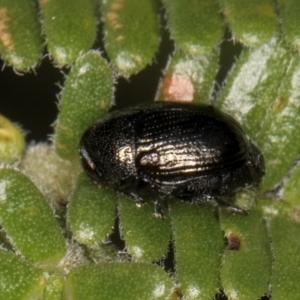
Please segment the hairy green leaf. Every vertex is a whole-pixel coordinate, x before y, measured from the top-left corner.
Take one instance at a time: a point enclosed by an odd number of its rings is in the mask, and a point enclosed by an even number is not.
[[[8,119],[1,115],[0,116],[0,162],[9,162],[19,159],[25,147],[25,142],[24,135],[20,129],[20,128],[13,124]]]
[[[141,70],[154,59],[154,55],[158,49],[159,41],[159,37],[158,10],[155,1],[149,0],[133,0],[129,1],[119,0],[102,1],[102,10],[104,21],[104,40],[108,55],[115,66],[121,75],[128,76]]]
[[[222,249],[223,242],[219,224],[217,219],[213,212],[212,207],[208,204],[197,204],[183,203],[177,200],[171,204],[171,214],[175,256],[176,260],[175,264],[176,272],[176,277],[179,282],[183,294],[189,299],[212,299],[220,286],[220,256]]]
[[[235,38],[236,38],[246,46],[253,47],[261,46],[265,42],[267,42],[271,38],[275,31],[277,22],[275,11],[271,1],[267,0],[254,0],[250,1],[230,0],[220,0],[223,12],[227,20]]]
[[[18,70],[25,71],[30,68],[35,67],[41,57],[42,51],[42,46],[41,31],[36,10],[34,8],[30,0],[0,0],[0,52],[4,60]]]
[[[167,299],[172,291],[172,281],[162,269],[156,265],[145,264],[141,263],[102,263],[92,266],[85,266],[76,268],[71,271],[68,276],[64,293],[66,300],[103,300],[111,299],[118,300],[162,299]]]
[[[146,203],[141,207],[137,207],[133,199],[119,194],[118,208],[122,234],[125,241],[127,250],[134,260],[141,261],[152,261],[157,260],[166,254],[168,245],[170,240],[170,221],[166,211],[164,209],[165,218],[163,219],[155,217],[154,212],[154,207],[153,203]]]
[[[258,299],[268,292],[268,288],[270,283],[271,273],[271,257],[270,246],[265,225],[262,218],[262,215],[258,209],[251,211],[248,216],[240,215],[236,215],[223,208],[220,211],[220,218],[221,226],[228,244],[222,259],[221,275],[222,285],[226,295],[231,300],[239,299],[240,300],[249,300]]]
[[[165,71],[164,77],[157,95],[158,100],[175,101],[192,101],[196,102],[207,103],[211,97],[212,90],[218,67],[218,53],[214,51],[206,55],[200,56],[196,58],[193,58],[177,48],[173,55],[170,59],[167,67]]]
[[[278,5],[281,27],[283,31],[285,39],[291,44],[293,48],[299,51],[300,49],[300,26],[299,22],[300,8],[298,0],[277,0],[276,2]]]
[[[14,254],[6,250],[0,249],[0,298],[4,300],[17,300],[42,299],[43,290],[45,283],[45,279],[42,272],[31,265],[27,262],[22,260]]]
[[[221,40],[222,30],[222,26],[224,22],[219,10],[219,5],[217,1],[196,0],[192,1],[178,0],[163,0],[163,2],[166,7],[169,28],[171,33],[171,36],[182,50],[195,57],[200,57],[207,54],[212,51]]]
[[[290,206],[283,202],[275,201],[265,201],[261,206],[263,213],[267,219],[273,257],[272,276],[271,283],[272,299],[282,299],[297,300],[299,299],[300,291],[298,279],[300,278],[300,255],[299,257],[300,241],[299,237],[300,235],[300,211]],[[261,274],[258,271],[257,274]]]
[[[113,74],[108,64],[101,56],[100,52],[96,51],[91,51],[79,57],[70,72],[70,74],[65,83],[65,87],[61,96],[59,107],[60,112],[58,117],[54,142],[57,153],[62,157],[68,159],[78,159],[78,145],[81,137],[86,129],[90,126],[100,117],[106,112],[111,102],[113,90]]]
[[[92,0],[39,0],[39,3],[43,20],[43,27],[46,37],[48,50],[50,54],[59,65],[72,64],[80,54],[88,50],[92,45],[96,36],[96,21],[93,2]]]
[[[41,268],[50,269],[54,268],[64,256],[66,252],[65,244],[65,240],[52,212],[46,201],[40,192],[28,178],[16,170],[10,169],[0,169],[0,222],[9,239],[17,250],[29,260]]]
[[[110,231],[114,221],[116,210],[116,199],[117,195],[114,191],[96,186],[86,174],[81,174],[78,180],[76,189],[71,198],[68,211],[68,221],[70,229],[76,240],[83,244],[89,244],[102,241]]]

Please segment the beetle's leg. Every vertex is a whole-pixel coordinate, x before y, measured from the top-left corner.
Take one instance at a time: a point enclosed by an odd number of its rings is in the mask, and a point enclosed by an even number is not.
[[[142,207],[145,203],[144,200],[135,193],[133,192],[130,193],[130,194],[134,199],[135,203],[138,208]]]
[[[217,197],[214,197],[214,199],[219,205],[224,207],[229,211],[239,214],[243,215],[247,215],[248,213],[247,211],[241,208],[230,203],[224,201]]]
[[[162,210],[159,202],[157,201],[159,200],[155,200],[154,205],[154,213],[155,217],[163,219],[165,218],[164,214]]]

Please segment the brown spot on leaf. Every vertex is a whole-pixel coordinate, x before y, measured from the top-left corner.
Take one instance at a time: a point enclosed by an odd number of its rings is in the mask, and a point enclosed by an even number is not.
[[[112,3],[110,8],[112,9],[110,10],[119,10],[123,8],[123,4],[122,1],[116,1]]]
[[[279,110],[283,109],[286,103],[287,103],[287,99],[285,97],[281,96],[277,98],[274,103],[273,108],[275,110]]]
[[[275,16],[274,9],[272,5],[260,5],[256,6],[256,9],[255,9],[258,14],[263,15],[270,17],[274,17],[275,19]]]
[[[9,31],[9,23],[10,19],[8,15],[8,9],[6,8],[0,8],[0,39],[4,46],[6,48],[11,51],[12,49],[13,51],[14,47],[12,37],[10,32]]]
[[[292,220],[296,222],[300,223],[300,209],[295,208],[291,213],[291,215],[290,215]]]
[[[162,89],[162,96],[163,100],[172,101],[192,101],[194,97],[194,86],[189,76],[185,75],[175,74],[168,76],[164,78]]]
[[[107,20],[111,28],[112,27],[114,29],[118,29],[122,27],[122,25],[119,21],[119,14],[118,14],[114,12],[108,12],[106,15]]]
[[[118,42],[120,42],[124,40],[124,36],[121,35],[117,37],[116,40]]]
[[[230,233],[225,236],[227,249],[230,250],[239,250],[240,248],[240,241],[241,243],[239,236],[234,233]]]

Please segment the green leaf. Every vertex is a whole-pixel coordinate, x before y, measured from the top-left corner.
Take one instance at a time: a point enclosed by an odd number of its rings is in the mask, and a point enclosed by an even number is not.
[[[81,166],[60,158],[55,151],[53,145],[48,143],[41,143],[35,144],[31,143],[27,148],[24,155],[20,161],[19,168],[30,178],[43,194],[46,198],[51,206],[58,214],[58,211],[65,211],[65,205],[68,203],[70,195],[74,189],[74,188],[78,175],[82,170]]]
[[[247,134],[254,137],[260,129],[263,120],[269,107],[277,97],[278,88],[283,78],[290,60],[290,56],[283,43],[279,37],[274,37],[269,42],[254,50],[244,50],[230,74],[226,85],[217,104],[221,109],[228,112],[236,118],[242,125]]]
[[[56,267],[58,263],[64,256],[66,252],[65,244],[65,240],[52,212],[46,201],[40,192],[28,178],[16,170],[10,169],[0,169],[0,216],[1,224],[9,239],[16,248],[23,255],[29,260],[41,268],[50,269]]]
[[[68,159],[78,159],[78,147],[80,139],[86,129],[90,126],[100,117],[106,112],[111,102],[113,91],[113,82],[114,80],[112,72],[108,64],[101,56],[100,52],[96,51],[91,51],[86,54],[80,56],[71,70],[70,74],[65,83],[65,87],[62,94],[59,109],[60,110],[57,122],[54,144],[57,152],[61,157]]]
[[[256,47],[261,45],[269,40],[275,32],[277,21],[274,9],[270,0],[254,0],[250,1],[230,0],[220,0],[223,12],[232,31],[235,38],[236,38],[247,47]]]
[[[1,249],[0,250],[0,295],[1,299],[10,300],[18,300],[43,299],[42,297],[45,280],[43,274],[40,270],[36,269],[29,263],[22,260],[11,252]]]
[[[204,103],[207,103],[211,97],[211,94],[218,67],[218,53],[214,51],[206,55],[200,56],[193,58],[182,51],[178,49],[176,49],[173,55],[169,60],[168,65],[164,73],[165,74],[157,96],[158,100],[175,101],[192,101]]]
[[[43,20],[43,27],[46,37],[48,50],[50,54],[59,65],[71,64],[75,61],[79,54],[88,50],[92,45],[96,36],[96,21],[94,9],[94,5],[92,0],[50,0],[39,0],[39,3]]]
[[[299,22],[300,8],[298,0],[277,0],[276,3],[277,3],[280,17],[281,27],[284,34],[285,39],[290,43],[292,47],[298,51],[300,51],[300,26]]]
[[[139,261],[152,261],[157,260],[166,254],[170,239],[171,234],[170,231],[170,221],[166,211],[164,210],[165,219],[155,217],[154,212],[154,205],[150,202],[138,208],[133,199],[120,194],[119,196],[118,207],[119,215],[121,226],[122,236],[126,243],[126,249],[133,259]]]
[[[0,0],[0,52],[4,60],[18,70],[25,71],[35,66],[41,57],[42,51],[42,44],[40,24],[39,23],[37,14],[31,0]]]
[[[300,211],[290,206],[283,202],[275,201],[266,201],[261,206],[264,214],[267,219],[273,257],[273,262],[271,286],[272,292],[272,300],[281,299],[298,300],[300,293],[299,283],[298,279],[300,278],[300,255],[299,257],[300,241],[299,237],[300,235]],[[257,274],[261,274],[258,271]]]
[[[70,229],[76,240],[83,244],[89,244],[102,241],[111,230],[114,220],[116,212],[116,201],[117,193],[111,190],[99,187],[88,178],[85,174],[81,174],[78,180],[76,189],[71,198],[68,211],[68,221]]]
[[[25,141],[24,136],[22,132],[19,127],[18,127],[12,123],[6,118],[0,114],[0,161],[5,162],[12,162],[20,157],[25,147]]]
[[[133,0],[129,1],[119,0],[102,1],[102,10],[104,21],[104,40],[107,52],[109,57],[121,75],[127,76],[140,71],[153,60],[159,44],[159,35],[158,10],[155,1],[149,0]]]
[[[297,164],[290,174],[290,176],[284,186],[283,192],[283,196],[282,198],[287,202],[291,204],[299,205],[300,203],[300,165],[298,162]]]
[[[66,300],[100,300],[104,299],[125,300],[156,299],[168,299],[172,291],[172,281],[162,269],[156,265],[140,263],[99,263],[101,264],[90,266],[85,266],[76,268],[71,271],[68,276],[65,287],[65,296]]]
[[[64,276],[52,275],[48,278],[47,279],[46,284],[43,295],[43,300],[62,300],[62,293],[64,285]]]
[[[220,287],[220,258],[223,242],[219,224],[217,219],[213,212],[212,207],[208,204],[195,204],[183,203],[176,199],[171,205],[171,215],[176,263],[175,261],[176,273],[176,277],[180,284],[183,294],[189,299],[210,299],[214,297]]]
[[[163,0],[163,2],[166,7],[169,28],[171,33],[171,36],[182,50],[195,57],[200,57],[212,51],[221,40],[223,20],[222,16],[219,11],[219,6],[217,1],[196,0],[192,1],[178,0]]]
[[[227,240],[227,249],[225,249],[222,260],[221,275],[222,285],[225,293],[230,300],[249,300],[258,299],[268,292],[268,288],[270,284],[271,272],[271,256],[270,247],[266,227],[263,221],[261,212],[257,209],[250,212],[248,216],[240,215],[236,215],[221,207],[220,216],[221,227]]]
[[[294,55],[277,93],[277,98],[272,104],[264,121],[256,138],[256,142],[257,142],[264,155],[266,163],[266,175],[263,181],[262,188],[266,189],[270,188],[282,178],[287,172],[299,154],[300,144],[299,138],[300,124],[300,56]]]

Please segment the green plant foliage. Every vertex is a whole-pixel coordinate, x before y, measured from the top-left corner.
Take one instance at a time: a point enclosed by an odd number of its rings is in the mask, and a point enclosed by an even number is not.
[[[132,199],[123,195],[119,195],[118,208],[119,215],[121,226],[121,231],[126,244],[128,253],[132,256],[133,260],[140,261],[146,261],[150,262],[161,258],[167,252],[167,248],[170,240],[170,221],[166,211],[164,209],[165,219],[157,218],[153,215],[154,211],[153,203],[147,203],[139,208],[136,205]]]
[[[300,210],[281,202],[272,202],[268,201],[268,203],[262,203],[261,207],[264,214],[267,219],[270,238],[271,240],[272,253],[274,260],[272,268],[272,277],[271,281],[272,299],[284,299],[295,300],[299,299],[300,291],[298,279],[300,272],[300,258],[299,254],[300,244],[299,234],[300,230]]]
[[[246,46],[252,47],[256,47],[261,45],[269,40],[275,32],[277,21],[274,8],[270,0],[254,0],[250,1],[230,0],[220,0],[223,12],[235,37]]]
[[[64,280],[63,276],[53,275],[46,279],[46,285],[44,289],[43,298],[43,300],[62,300],[62,293],[64,285]]]
[[[95,185],[86,174],[81,174],[78,179],[76,190],[74,192],[70,201],[68,212],[68,222],[75,239],[83,244],[89,244],[102,241],[111,230],[114,221],[116,208],[116,192],[101,188]]]
[[[0,119],[0,241],[1,245],[0,254],[0,299],[11,300],[87,300],[182,299],[191,300],[213,299],[221,288],[229,300],[254,300],[266,294],[274,300],[298,300],[300,296],[298,281],[300,277],[299,164],[289,172],[299,152],[299,74],[300,66],[298,54],[290,50],[298,47],[297,15],[298,7],[292,0],[277,1],[276,7],[282,26],[278,26],[272,3],[266,0],[243,1],[231,0],[210,1],[156,0],[110,0],[102,1],[43,0],[28,2],[24,0],[0,0],[0,51],[4,59],[16,69],[25,70],[35,65],[39,58],[42,44],[38,16],[43,27],[48,49],[56,67],[72,64],[60,98],[59,112],[52,143],[28,146],[23,156],[24,138],[19,129],[5,119]],[[215,104],[235,117],[263,151],[267,171],[262,190],[266,191],[284,179],[284,188],[275,195],[284,197],[284,201],[259,200],[255,209],[259,191],[254,187],[239,190],[231,199],[233,203],[249,212],[248,216],[238,215],[212,203],[183,203],[176,199],[165,199],[160,202],[165,218],[154,216],[153,198],[147,200],[143,206],[137,207],[134,199],[93,183],[82,171],[78,156],[78,145],[85,130],[108,111],[113,100],[114,84],[118,87],[124,80],[116,81],[122,76],[137,79],[136,73],[157,67],[144,68],[154,62],[160,39],[159,19],[168,28],[174,43],[174,53],[164,53],[166,34],[161,27],[163,41],[157,61],[163,53],[166,59],[160,66],[162,75],[161,84],[157,89],[156,98],[164,100],[181,100]],[[223,76],[223,46],[218,48],[223,23],[227,21],[234,38],[250,48],[244,48],[225,82],[213,82]],[[96,36],[96,12],[100,8],[99,28],[103,29],[94,45],[102,50],[89,50]],[[222,83],[219,100],[216,94],[218,83]],[[40,15],[33,10],[40,5]]]
[[[59,106],[60,111],[57,122],[54,143],[57,152],[61,157],[69,159],[78,159],[78,143],[85,130],[106,112],[111,103],[113,88],[113,74],[107,62],[103,59],[98,51],[91,51],[78,58],[66,81]]]
[[[16,170],[4,168],[0,170],[0,184],[1,188],[0,203],[0,214],[1,224],[14,247],[29,260],[41,268],[54,268],[64,256],[66,251],[65,246],[65,241],[51,210],[46,201],[38,190],[28,178]]]
[[[279,37],[273,37],[269,42],[264,44],[260,47],[250,50],[244,50],[233,69],[217,103],[217,106],[233,115],[242,125],[244,130],[254,138],[261,127],[262,122],[270,105],[274,102],[277,96],[277,90],[285,73],[290,60],[288,51]]]
[[[45,279],[42,272],[34,268],[27,262],[22,260],[11,252],[1,249],[0,250],[0,295],[1,299],[9,300],[13,300],[42,299],[43,290],[45,283]]]
[[[171,203],[171,214],[173,237],[176,256],[176,278],[181,284],[182,293],[189,299],[212,299],[220,287],[220,256],[222,249],[223,241],[218,220],[214,214],[211,205],[182,203],[175,199],[176,202]]]
[[[271,257],[270,246],[265,225],[263,221],[261,212],[257,209],[250,212],[248,216],[236,215],[221,208],[220,215],[220,219],[221,227],[227,241],[227,247],[224,252],[222,260],[221,275],[222,285],[227,296],[231,300],[239,299],[240,300],[250,300],[257,299],[267,293],[270,282],[271,274]]]
[[[20,129],[20,128],[13,124],[8,119],[1,115],[0,116],[0,150],[1,148],[0,155],[0,161],[5,161],[12,162],[20,157],[25,147],[25,142],[24,135]]]
[[[269,175],[264,178],[262,186],[263,189],[269,189],[285,175],[299,154],[300,144],[299,138],[300,124],[300,56],[294,55],[291,61],[284,77],[277,92],[277,97],[268,111],[268,113],[263,122],[260,130],[256,137],[257,142],[263,152],[266,162],[266,173]]]
[[[70,194],[72,193],[78,175],[82,170],[79,165],[73,164],[69,161],[61,159],[56,153],[52,144],[46,143],[40,143],[36,144],[32,144],[28,146],[18,166],[33,182],[43,194],[50,204],[56,211],[68,203]]]
[[[205,55],[194,58],[186,54],[181,50],[178,47],[170,59],[157,95],[158,100],[175,101],[191,101],[205,103],[211,98],[211,93],[213,88],[214,82],[218,67],[218,61],[219,57],[216,50]]]
[[[158,12],[155,1],[147,0],[133,0],[129,1],[119,0],[102,1],[102,12],[104,20],[104,40],[109,57],[121,75],[128,76],[141,70],[154,59],[154,55],[158,49],[159,41],[159,33]]]
[[[1,55],[5,61],[16,69],[21,71],[25,71],[35,66],[41,57],[42,51],[42,46],[41,31],[38,20],[37,14],[30,0],[0,0],[0,51]]]
[[[39,3],[42,17],[43,27],[46,37],[48,51],[55,61],[60,65],[71,64],[76,60],[79,54],[89,49],[94,41],[96,36],[96,21],[93,2],[92,0],[39,0]]]
[[[161,299],[167,299],[171,294],[173,285],[172,281],[164,271],[159,267],[155,265],[136,263],[112,263],[106,264],[102,263],[94,266],[85,266],[73,269],[68,276],[64,293],[66,300],[72,299],[73,300],[101,300],[111,299],[118,300]]]
[[[292,171],[289,178],[286,183],[284,187],[283,195],[283,199],[287,202],[291,204],[298,205],[299,207],[300,203],[300,195],[299,190],[300,192],[300,164],[298,163],[294,169]]]
[[[300,49],[300,28],[299,19],[300,9],[299,2],[296,0],[277,0],[278,8],[278,9],[280,13],[280,19],[281,25],[285,38],[291,45],[294,49],[299,51]]]
[[[167,13],[167,18],[171,36],[176,42],[180,48],[190,55],[196,57],[200,57],[207,54],[212,51],[221,40],[222,28],[224,21],[219,11],[219,6],[217,1],[196,0],[187,2],[184,0],[172,1],[174,0],[163,0]]]

